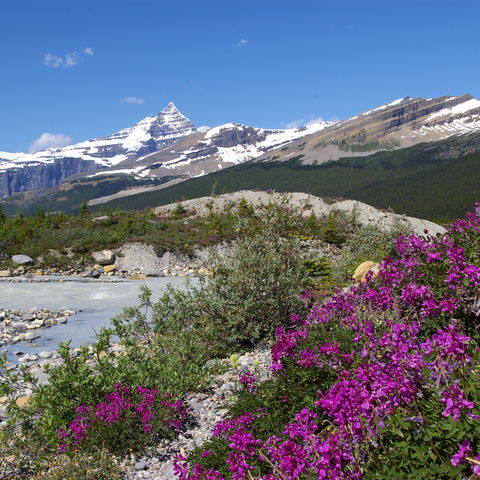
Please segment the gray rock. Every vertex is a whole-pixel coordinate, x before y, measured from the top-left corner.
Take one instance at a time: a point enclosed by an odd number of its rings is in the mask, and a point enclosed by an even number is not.
[[[21,357],[17,360],[22,363],[34,361],[38,358],[36,354],[27,354],[22,357]]]
[[[12,261],[15,263],[20,265],[24,265],[33,263],[33,259],[30,257],[26,255],[16,255],[12,256]]]
[[[139,272],[149,276],[161,274],[161,270],[157,266],[160,260],[158,256],[155,252],[152,246],[140,243],[131,243],[121,247],[117,252],[115,263],[118,271],[135,272]]]
[[[114,263],[115,259],[115,255],[113,251],[111,250],[100,250],[102,251],[93,252],[92,255],[96,262],[101,265],[109,265]]]
[[[145,469],[147,465],[146,461],[141,460],[141,461],[136,462],[134,468],[138,471],[143,470]]]
[[[89,269],[85,271],[83,275],[84,278],[99,278],[101,274],[98,270],[93,271]]]
[[[34,339],[39,338],[39,335],[32,332],[30,332],[25,335],[24,340],[29,341],[36,340]]]

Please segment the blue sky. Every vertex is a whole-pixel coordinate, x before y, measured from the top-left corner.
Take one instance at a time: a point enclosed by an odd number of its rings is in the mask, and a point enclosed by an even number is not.
[[[261,127],[280,128],[318,118],[341,119],[404,96],[427,97],[468,93],[480,97],[480,38],[478,34],[480,2],[473,0],[178,0],[0,0],[0,40],[1,70],[0,151],[27,151],[34,142],[75,142],[112,133],[162,109],[170,100],[198,126],[237,122]]]

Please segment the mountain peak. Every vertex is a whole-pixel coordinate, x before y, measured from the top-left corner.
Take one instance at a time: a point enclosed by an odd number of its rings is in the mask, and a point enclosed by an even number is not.
[[[180,113],[176,106],[175,105],[171,100],[164,109],[159,113],[164,114]]]

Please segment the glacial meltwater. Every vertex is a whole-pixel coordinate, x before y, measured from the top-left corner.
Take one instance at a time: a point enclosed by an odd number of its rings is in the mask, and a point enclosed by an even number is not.
[[[178,288],[183,288],[186,283],[186,277],[163,277],[134,280],[117,279],[109,276],[107,281],[102,279],[86,281],[77,277],[52,277],[49,282],[43,277],[10,282],[0,282],[0,306],[7,309],[16,309],[45,308],[54,310],[69,309],[76,311],[75,315],[68,317],[68,323],[55,325],[49,328],[42,328],[34,331],[41,336],[31,343],[23,342],[0,347],[0,351],[6,351],[10,361],[14,360],[14,352],[33,353],[56,350],[59,343],[71,340],[72,347],[94,343],[96,332],[110,323],[110,319],[122,312],[123,308],[137,305],[141,285],[147,285],[153,292],[152,301],[156,301],[169,283]]]

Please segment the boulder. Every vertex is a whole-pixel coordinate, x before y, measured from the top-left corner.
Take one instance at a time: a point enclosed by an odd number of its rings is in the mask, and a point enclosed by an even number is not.
[[[0,277],[7,277],[11,276],[11,271],[9,270],[0,270]]]
[[[140,243],[132,243],[130,244],[126,244],[119,249],[118,252],[115,263],[118,271],[122,272],[123,271],[131,273],[140,273],[149,276],[157,276],[160,272],[158,265],[160,259],[152,246]]]
[[[111,265],[106,265],[103,267],[104,273],[109,273],[115,271],[117,267],[113,264]]]
[[[374,276],[378,275],[379,269],[379,264],[371,261],[365,261],[357,267],[352,277],[356,282],[362,283],[366,281],[367,273],[372,271]]]
[[[96,262],[100,265],[109,265],[115,262],[115,255],[113,251],[111,250],[100,250],[102,251],[93,252],[92,255]]]
[[[84,278],[94,278],[96,279],[100,277],[101,272],[97,270],[91,271],[93,270],[86,270],[83,275]]]
[[[13,256],[12,257],[12,261],[17,264],[21,265],[25,265],[33,263],[33,259],[27,255],[15,255]]]

